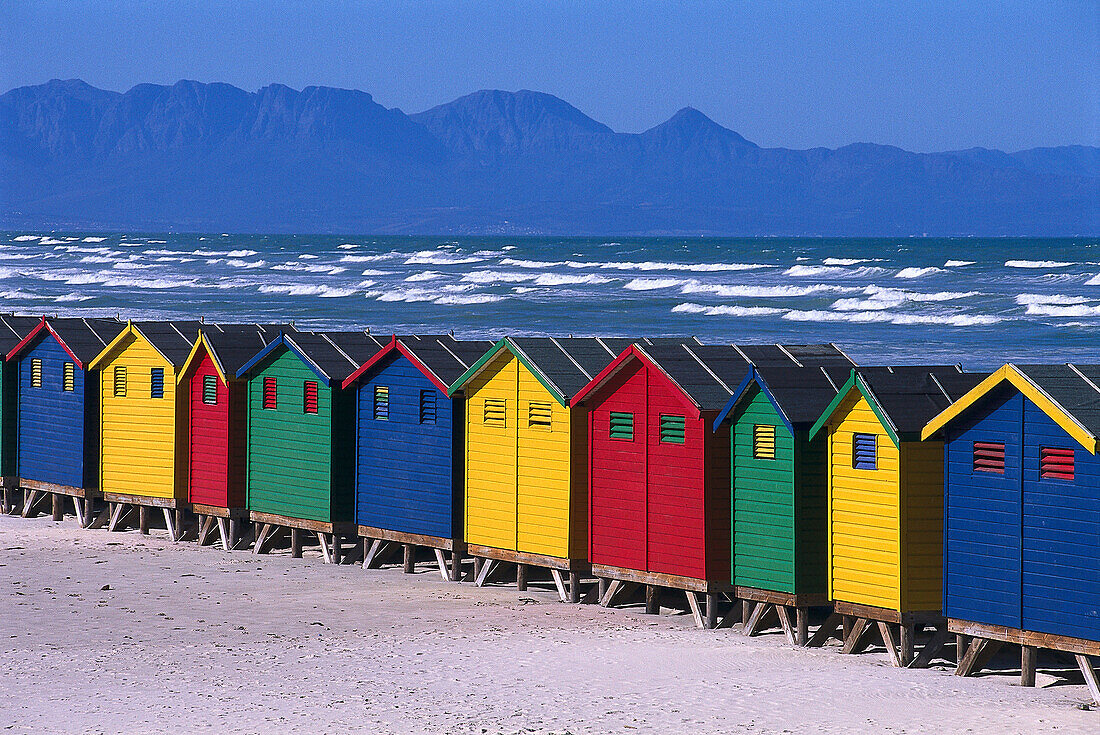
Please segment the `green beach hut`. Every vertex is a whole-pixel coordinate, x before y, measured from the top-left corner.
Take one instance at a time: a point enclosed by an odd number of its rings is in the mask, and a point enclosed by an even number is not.
[[[715,420],[715,431],[724,423],[730,424],[731,460],[731,574],[737,597],[743,601],[744,634],[754,635],[770,625],[780,625],[792,644],[804,646],[809,642],[809,608],[827,604],[827,471],[826,444],[822,437],[810,441],[810,428],[847,380],[854,363],[833,345],[794,345],[782,347],[791,361],[778,363],[755,358],[751,351],[759,348],[743,347],[754,365]]]
[[[247,509],[256,529],[253,553],[264,553],[283,532],[290,532],[292,556],[301,556],[302,532],[316,534],[325,562],[339,562],[342,536],[357,537],[354,520],[355,470],[355,389],[342,389],[342,382],[390,341],[376,339],[367,332],[297,332],[281,334],[240,368],[236,376],[248,380],[248,437],[246,471]]]

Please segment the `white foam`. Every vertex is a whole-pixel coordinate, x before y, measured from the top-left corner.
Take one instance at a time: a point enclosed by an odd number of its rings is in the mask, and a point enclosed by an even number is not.
[[[965,266],[974,265],[976,261],[954,260],[947,260],[943,266],[947,268],[954,267],[961,267]]]
[[[129,261],[115,262],[113,266],[115,269],[126,270],[138,270],[152,268],[152,264],[145,264]]]
[[[895,277],[908,279],[917,278],[936,273],[943,272],[943,269],[936,267],[907,267],[898,272]]]
[[[225,261],[227,265],[233,267],[251,269],[263,267],[267,262],[263,260],[247,261],[239,259],[229,259]]]
[[[540,261],[508,258],[504,258],[500,260],[501,265],[532,269],[543,269],[562,266],[566,263],[559,261],[554,262],[548,261]]]
[[[725,305],[710,306],[689,302],[676,305],[672,309],[673,313],[699,314],[709,316],[733,316],[740,317],[767,316],[783,313],[782,309],[770,307]]]
[[[346,268],[338,266],[307,263],[302,263],[297,260],[292,262],[279,264],[271,266],[271,270],[329,274],[333,275],[346,272]]]
[[[338,260],[341,262],[354,263],[373,262],[390,258],[392,256],[384,255],[361,256],[359,255],[344,255]]]
[[[436,251],[420,251],[407,258],[404,262],[409,265],[458,265],[474,263],[484,261],[484,257],[469,256],[465,257]]]
[[[910,302],[942,302],[956,300],[978,296],[980,292],[956,292],[946,291],[930,293],[917,292],[901,289],[887,288],[871,285],[862,290],[867,298],[852,298],[840,299],[833,303],[832,308],[839,311],[878,311],[895,308]]]
[[[465,274],[462,278],[463,281],[479,284],[508,283],[518,283],[532,280],[536,278],[536,274],[525,273],[512,271],[478,270]]]
[[[324,298],[336,298],[354,295],[356,291],[350,288],[336,288],[323,285],[306,284],[280,285],[262,285],[259,290],[261,293],[274,294],[283,294],[293,296],[316,296]]]
[[[78,292],[71,292],[66,294],[60,295],[54,298],[54,302],[62,303],[77,302],[89,300],[93,298],[93,296],[85,295]]]
[[[740,271],[763,269],[771,267],[765,264],[739,263],[680,263],[649,261],[635,262],[567,263],[570,267],[596,267],[602,269],[648,271],[668,271],[673,272],[680,271],[695,272]]]
[[[42,245],[58,245],[65,244],[65,240],[43,237],[39,244]]]
[[[369,279],[364,279],[357,284],[357,287],[362,288],[367,288],[371,286],[376,285],[377,281]]]
[[[36,235],[20,235],[13,238],[13,242],[24,242],[37,241],[43,239],[45,239],[40,236]]]
[[[984,315],[934,314],[924,315],[891,313],[886,311],[852,311],[840,312],[817,310],[790,310],[781,318],[793,321],[816,322],[882,323],[901,325],[987,326],[1003,321],[999,317]]]
[[[870,262],[873,262],[873,259],[843,258],[828,257],[822,261],[825,266],[847,266]]]
[[[93,243],[103,242],[108,238],[104,237],[92,237],[91,236],[83,238],[82,242]]]
[[[1025,313],[1034,316],[1063,317],[1081,317],[1100,316],[1100,306],[1083,304],[1065,305],[1031,303],[1026,306]]]
[[[795,277],[841,276],[853,278],[864,277],[884,272],[882,268],[878,267],[864,266],[856,268],[818,265],[795,265],[784,271],[784,275]]]
[[[226,256],[232,258],[244,258],[254,256],[258,254],[258,251],[244,249],[242,250],[232,250],[226,253]],[[158,241],[149,241],[153,243]]]
[[[1096,274],[1098,275],[1093,276],[1087,280],[1084,284],[1085,285],[1093,286],[1100,285],[1100,274]]]
[[[815,284],[804,286],[761,286],[706,284],[695,281],[688,281],[681,289],[682,294],[707,293],[726,298],[740,297],[753,298],[797,297],[820,293],[850,291],[854,289],[825,284]]]
[[[405,278],[404,280],[408,282],[417,282],[435,280],[444,277],[444,274],[434,271],[421,271],[423,272],[416,273]]]
[[[1009,260],[1005,262],[1005,267],[1032,269],[1059,268],[1074,265],[1070,262],[1061,262],[1045,260],[1043,261],[1021,260]]]
[[[300,254],[297,258],[301,260],[316,259],[318,258],[318,256],[310,254]]]
[[[389,271],[370,269],[366,269],[361,272],[361,275],[366,276],[378,276],[393,275],[393,271]]]
[[[344,249],[346,250],[351,249],[355,249],[359,247],[359,245],[351,243],[345,243],[338,246],[338,249]]]
[[[548,273],[543,273],[534,280],[535,285],[542,286],[581,285],[596,285],[610,282],[611,279],[593,274],[574,275],[570,274]]]
[[[673,278],[636,278],[623,285],[625,289],[637,291],[646,291],[663,289],[677,287],[685,284],[685,280]]]
[[[477,294],[473,295],[447,295],[441,296],[433,300],[435,304],[444,305],[469,305],[491,303],[502,300],[504,297],[498,295],[484,294]]]
[[[1016,303],[1022,305],[1038,304],[1057,305],[1073,305],[1087,303],[1092,299],[1078,296],[1072,296],[1061,294],[1020,294],[1015,297]]]
[[[376,300],[386,302],[430,302],[439,295],[436,292],[425,289],[417,288],[403,289],[395,288],[382,293]]]

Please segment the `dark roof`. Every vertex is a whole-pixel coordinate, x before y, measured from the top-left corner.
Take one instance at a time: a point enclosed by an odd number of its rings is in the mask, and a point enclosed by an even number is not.
[[[855,372],[869,389],[879,407],[899,434],[919,434],[925,425],[952,403],[987,377],[987,373],[962,373],[960,366],[901,366],[856,368]]]
[[[6,315],[0,315],[0,353],[5,356],[23,340],[41,321],[41,317],[27,316]]]
[[[47,318],[48,325],[70,349],[80,363],[86,365],[92,360],[125,329],[127,323],[114,319],[52,318]]]
[[[834,344],[779,345],[770,344],[766,345],[758,345],[738,346],[743,354],[758,367],[767,364],[787,366],[838,366],[843,368],[844,378],[841,383],[845,382],[849,376],[849,370],[855,363]]]
[[[755,367],[756,376],[766,387],[768,392],[792,425],[809,427],[813,425],[848,380],[854,363],[849,361],[837,362],[827,359],[825,365],[815,365],[810,361],[802,362],[803,366],[775,364],[762,364]]]
[[[517,337],[508,339],[523,355],[533,365],[559,390],[566,401],[583,388],[633,342],[628,339],[588,338]]]
[[[1047,365],[1016,365],[1015,367],[1093,435],[1100,435],[1100,365],[1063,364]]]
[[[341,382],[388,343],[389,339],[381,340],[363,331],[353,332],[296,332],[286,334],[286,338],[291,341],[333,381]]]
[[[412,335],[395,337],[407,350],[445,385],[451,385],[492,348],[495,342],[490,340],[456,340],[453,335]]]
[[[206,323],[203,327],[203,333],[213,355],[228,377],[234,376],[239,369],[268,344],[276,339],[282,333],[294,334],[297,330],[292,325],[272,324],[226,324]]]
[[[209,326],[200,321],[145,321],[133,323],[134,327],[176,368],[181,367],[189,355],[200,330]]]

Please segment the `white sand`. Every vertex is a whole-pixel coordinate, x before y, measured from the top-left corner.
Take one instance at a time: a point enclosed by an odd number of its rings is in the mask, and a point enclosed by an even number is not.
[[[797,650],[774,634],[748,640],[735,630],[698,631],[685,615],[646,616],[639,611],[561,604],[549,591],[447,584],[427,568],[416,576],[294,559],[285,554],[262,556],[167,542],[163,535],[80,530],[75,523],[1,516],[0,521],[0,663],[0,733],[82,732],[531,733],[1100,733],[1100,712],[1075,708],[1089,698],[1084,687],[1039,674],[1047,688],[1021,689],[1010,672],[965,679],[952,676],[946,665],[929,670],[894,670],[880,653],[842,657],[834,644],[819,650]]]

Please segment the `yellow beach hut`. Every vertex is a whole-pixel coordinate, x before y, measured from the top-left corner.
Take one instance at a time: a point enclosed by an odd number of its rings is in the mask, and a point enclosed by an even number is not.
[[[948,635],[942,611],[943,442],[920,442],[921,430],[928,421],[981,381],[984,374],[964,373],[957,365],[856,368],[810,431],[810,438],[826,433],[828,494],[828,592],[835,605],[835,613],[815,636],[817,646],[843,622],[844,654],[864,651],[878,632],[895,666],[925,666],[942,647]],[[917,657],[915,651],[916,638],[927,626],[937,629]]]
[[[110,513],[94,522],[96,526],[108,525],[109,530],[123,530],[136,519],[143,534],[148,530],[148,509],[161,509],[167,529],[172,540],[179,540],[182,513],[187,507],[187,467],[186,426],[187,392],[177,390],[177,374],[184,364],[203,324],[199,322],[128,322],[127,327],[91,361],[88,368],[99,373],[100,408],[99,427],[100,457],[99,486]]]
[[[562,600],[579,601],[580,574],[587,573],[587,429],[585,408],[569,408],[569,400],[631,344],[629,340],[588,338],[503,338],[449,387],[450,396],[462,391],[466,403],[464,469],[465,477],[464,531],[469,553],[478,563],[477,584],[483,584],[501,563],[516,564],[517,586],[525,588],[529,567],[548,568]],[[562,573],[569,573],[568,592]]]

